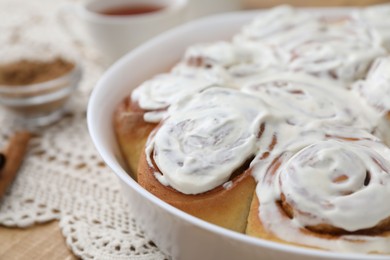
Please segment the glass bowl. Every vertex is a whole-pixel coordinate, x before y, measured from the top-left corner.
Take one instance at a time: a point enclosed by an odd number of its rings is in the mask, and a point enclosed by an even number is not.
[[[0,85],[0,105],[8,110],[15,118],[18,123],[25,125],[28,127],[43,126],[51,124],[61,119],[66,111],[66,106],[72,94],[78,86],[82,76],[82,68],[79,62],[71,61],[74,65],[73,68],[61,76],[55,78],[50,80],[38,83],[23,85]]]

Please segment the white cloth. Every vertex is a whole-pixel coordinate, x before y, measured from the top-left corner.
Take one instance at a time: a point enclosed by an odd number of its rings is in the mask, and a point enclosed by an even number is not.
[[[72,98],[69,114],[57,124],[44,128],[40,134],[32,139],[28,154],[11,188],[0,204],[0,224],[11,227],[25,227],[53,220],[59,220],[62,232],[70,249],[81,259],[169,259],[152,243],[138,227],[133,212],[129,212],[116,177],[100,158],[90,139],[86,124],[86,110],[89,94],[104,70],[104,57],[91,46],[86,46],[66,35],[57,22],[57,12],[61,4],[72,0],[37,0],[33,1],[17,0],[0,0],[0,62],[2,63],[20,58],[48,58],[59,55],[76,55],[81,58],[84,68],[83,80]],[[14,125],[13,118],[4,108],[0,107],[0,147],[4,147],[7,140],[18,127]]]

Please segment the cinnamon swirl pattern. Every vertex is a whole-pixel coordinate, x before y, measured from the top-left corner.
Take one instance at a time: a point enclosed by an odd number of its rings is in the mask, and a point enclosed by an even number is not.
[[[117,111],[116,129],[119,141],[139,183],[148,191],[170,204],[190,214],[215,224],[253,236],[279,242],[336,251],[366,253],[390,254],[390,205],[384,201],[390,197],[390,96],[390,60],[381,31],[365,22],[363,12],[354,12],[331,16],[307,12],[284,6],[272,9],[242,28],[231,40],[212,43],[202,43],[189,47],[180,61],[169,73],[158,75],[137,87]],[[144,129],[138,134],[129,134],[132,129]]]
[[[390,150],[380,142],[372,140],[360,140],[352,141],[328,139],[314,143],[294,154],[285,153],[279,156],[268,169],[265,173],[256,173],[258,178],[257,194],[258,202],[256,209],[259,214],[260,222],[253,224],[253,219],[248,228],[248,232],[257,235],[262,232],[269,233],[261,236],[269,236],[292,243],[299,243],[303,245],[331,250],[367,253],[390,253],[390,205],[383,201],[390,196]]]

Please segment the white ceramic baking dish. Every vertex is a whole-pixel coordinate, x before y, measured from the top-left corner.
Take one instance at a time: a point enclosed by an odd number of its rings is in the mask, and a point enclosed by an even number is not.
[[[155,38],[124,56],[106,71],[96,86],[91,96],[88,108],[88,126],[93,141],[97,149],[107,164],[119,178],[124,194],[128,200],[132,211],[146,233],[158,246],[163,251],[174,259],[196,260],[201,259],[256,259],[279,260],[348,259],[352,260],[367,259],[389,259],[389,256],[370,255],[335,253],[280,244],[239,234],[208,223],[185,213],[171,206],[149,193],[130,177],[127,173],[116,142],[112,125],[112,116],[116,105],[140,83],[158,73],[166,71],[176,63],[183,54],[187,46],[199,42],[211,42],[224,39],[228,39],[255,16],[261,13],[250,11],[218,15],[197,20],[176,28]],[[339,12],[344,10],[327,9],[326,12]]]

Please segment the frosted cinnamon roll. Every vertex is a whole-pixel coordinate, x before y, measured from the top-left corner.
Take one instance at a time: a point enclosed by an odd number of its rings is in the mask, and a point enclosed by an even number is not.
[[[256,194],[248,221],[247,234],[276,241],[336,251],[363,253],[375,253],[390,254],[390,204],[384,202],[384,198],[390,197],[390,150],[384,145],[373,138],[373,140],[365,139],[331,139],[317,142],[295,153],[283,153],[272,162],[265,172],[257,172],[255,165],[254,173],[258,182]]]
[[[259,99],[251,97],[236,90],[215,87],[207,89],[188,100],[170,108],[176,111],[163,121],[150,138],[145,150],[145,154],[140,161],[139,173],[139,183],[152,193],[176,207],[203,219],[227,228],[242,232],[245,227],[250,202],[255,186],[249,165],[257,150],[258,137],[269,114],[266,104]],[[267,136],[263,133],[262,139],[269,138],[269,143],[275,142],[272,135]],[[230,201],[237,201],[236,205]]]
[[[284,58],[288,69],[292,71],[308,73],[320,77],[335,79],[345,82],[350,82],[362,78],[368,67],[375,58],[385,54],[382,40],[375,31],[364,23],[350,15],[338,15],[332,16],[316,15],[300,11],[287,7],[279,7],[258,18],[253,22],[243,28],[242,32],[235,37],[235,41],[243,42],[248,41],[257,41],[278,48]]]

